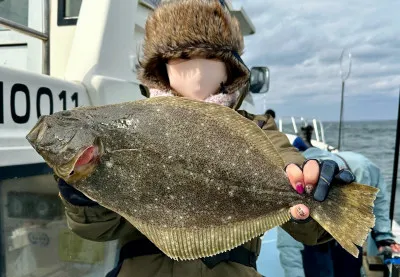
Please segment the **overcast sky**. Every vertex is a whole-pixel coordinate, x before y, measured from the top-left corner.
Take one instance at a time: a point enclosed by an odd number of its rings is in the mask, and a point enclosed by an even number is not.
[[[396,0],[345,0],[232,0],[235,8],[243,7],[256,28],[256,34],[246,37],[244,61],[250,66],[266,65],[270,68],[271,74],[270,92],[265,96],[267,107],[272,108],[280,115],[290,115],[311,117],[316,116],[323,120],[339,120],[341,84],[339,58],[343,48],[348,46],[353,56],[352,74],[346,83],[344,116],[347,120],[392,119],[397,117],[398,92],[400,83],[400,1]],[[264,99],[256,99],[259,103],[257,112],[262,112],[265,105],[261,104]]]

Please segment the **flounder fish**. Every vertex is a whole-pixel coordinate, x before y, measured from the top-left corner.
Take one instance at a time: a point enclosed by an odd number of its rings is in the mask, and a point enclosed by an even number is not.
[[[289,208],[295,204],[303,203],[310,207],[312,217],[350,253],[357,257],[358,251],[355,245],[362,245],[374,224],[373,205],[377,192],[375,188],[355,183],[348,185],[332,185],[328,198],[323,202],[315,201],[311,196],[298,194],[290,185],[283,169],[285,163],[266,135],[256,124],[240,115],[232,109],[215,104],[190,100],[179,97],[157,97],[148,99],[105,106],[77,108],[42,117],[27,136],[29,142],[59,177],[101,205],[121,215],[146,236],[162,251],[172,259],[185,260],[206,257],[230,250],[264,233],[269,229],[285,223],[290,219]]]

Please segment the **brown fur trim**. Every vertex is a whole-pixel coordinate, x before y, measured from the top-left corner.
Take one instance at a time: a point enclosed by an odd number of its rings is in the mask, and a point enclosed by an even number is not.
[[[232,93],[246,84],[249,78],[249,70],[237,59],[233,53],[242,54],[244,45],[238,22],[217,0],[172,0],[162,4],[147,18],[143,51],[143,57],[139,63],[138,79],[145,85],[151,88],[169,90],[170,86],[165,65],[169,59],[198,57],[219,59],[225,62],[231,75],[225,87],[228,93]]]

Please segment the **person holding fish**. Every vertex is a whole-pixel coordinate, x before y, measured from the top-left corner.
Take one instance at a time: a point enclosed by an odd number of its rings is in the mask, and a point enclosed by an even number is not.
[[[263,115],[257,116],[238,109],[247,91],[242,89],[249,83],[249,70],[240,57],[243,51],[243,40],[238,21],[232,17],[221,0],[177,0],[164,2],[149,16],[146,23],[143,56],[139,64],[139,80],[150,89],[150,99],[101,107],[82,108],[41,118],[27,138],[60,178],[58,182],[61,198],[65,206],[68,225],[72,231],[84,238],[97,241],[119,240],[121,247],[118,266],[106,276],[208,276],[260,276],[255,267],[261,245],[260,234],[279,224],[297,240],[310,245],[326,242],[336,235],[353,255],[358,254],[354,244],[360,244],[373,224],[373,215],[368,211],[377,191],[358,184],[329,187],[332,182],[350,183],[349,172],[335,173],[335,163],[320,164],[315,160],[306,160],[290,143],[284,134],[279,132],[272,117]],[[356,198],[353,190],[364,190],[363,206],[351,207]],[[342,228],[338,228],[338,215],[351,208],[353,212],[347,216],[340,216]],[[364,218],[363,222],[354,222],[352,215]],[[64,138],[53,134],[63,133],[68,145],[63,145]],[[349,234],[343,235],[343,230],[354,230]]]

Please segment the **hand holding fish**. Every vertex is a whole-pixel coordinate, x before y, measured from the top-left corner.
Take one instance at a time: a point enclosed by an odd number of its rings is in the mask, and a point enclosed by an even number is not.
[[[328,160],[323,161],[321,166],[318,161],[312,159],[305,161],[302,168],[301,168],[295,164],[289,164],[286,168],[286,173],[292,186],[299,194],[303,194],[304,192],[309,195],[315,192],[314,199],[318,201],[324,201],[329,193],[329,188],[335,181],[342,184],[349,184],[355,181],[355,177],[351,171],[347,169],[339,170],[338,165],[332,160],[326,161]],[[306,220],[310,215],[310,211],[308,207],[302,204],[292,206],[290,210],[292,218],[297,221]],[[315,190],[320,181],[322,184],[318,187],[318,191]]]
[[[398,244],[395,240],[391,239],[384,239],[386,240],[376,241],[376,243],[379,252],[388,251],[392,252],[393,253],[399,253],[400,251],[400,244]]]
[[[310,160],[305,163],[303,169],[294,164],[289,164],[286,168],[286,173],[292,186],[299,194],[303,194],[305,190],[306,194],[310,194],[316,185],[319,177],[319,172],[320,170],[318,162],[314,160]],[[306,220],[309,216],[309,211],[308,207],[303,204],[299,204],[291,207],[291,214],[293,218],[300,220]]]

